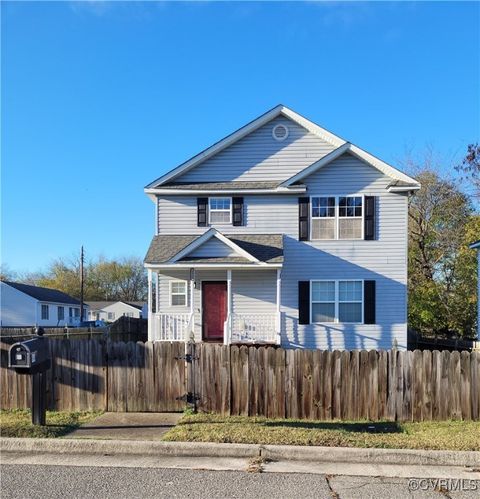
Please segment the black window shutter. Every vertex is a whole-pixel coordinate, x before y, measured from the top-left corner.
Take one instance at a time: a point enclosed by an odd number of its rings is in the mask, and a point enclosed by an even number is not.
[[[364,324],[376,324],[376,280],[364,280]]]
[[[298,281],[298,300],[299,320],[299,324],[310,324],[310,281]]]
[[[240,226],[244,225],[243,220],[243,212],[244,210],[243,197],[233,197],[232,201],[233,209],[233,226]]]
[[[207,216],[208,198],[197,198],[197,226],[202,227],[206,227],[207,225]]]
[[[374,196],[365,196],[364,217],[364,240],[375,240],[375,210],[376,200]]]
[[[309,239],[309,197],[298,197],[299,205],[299,240],[304,241]]]

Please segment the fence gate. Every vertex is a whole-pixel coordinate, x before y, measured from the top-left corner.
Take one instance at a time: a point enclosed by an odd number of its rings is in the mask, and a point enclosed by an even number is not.
[[[185,344],[180,342],[170,343],[165,342],[127,343],[112,342],[108,344],[107,361],[108,381],[107,392],[107,411],[150,412],[182,412],[185,408],[186,379],[185,374]]]

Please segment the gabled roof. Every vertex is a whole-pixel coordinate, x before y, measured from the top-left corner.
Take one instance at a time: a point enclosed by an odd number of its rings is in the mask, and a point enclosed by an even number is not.
[[[211,229],[200,236],[156,235],[153,239],[145,259],[146,264],[174,264],[191,263],[248,264],[253,265],[278,264],[283,262],[283,236],[279,234],[246,234],[224,235],[213,229]],[[189,255],[212,237],[216,237],[236,251],[236,256],[214,257],[194,257]]]
[[[420,189],[420,184],[412,178],[360,148],[346,141],[342,138],[330,132],[285,106],[280,104],[190,159],[156,180],[145,187],[147,194],[158,194],[157,189],[178,189],[197,191],[213,189],[211,185],[201,184],[185,184],[196,187],[185,187],[173,182],[174,179],[199,165],[203,162],[267,123],[278,116],[283,115],[335,147],[333,151],[284,182],[276,186],[262,188],[269,189],[274,189],[279,192],[285,192],[298,186],[294,184],[337,158],[342,154],[347,152],[357,157],[396,181],[401,181],[403,185],[398,185],[389,189],[399,191]],[[215,190],[239,190],[238,182],[221,182],[222,186]],[[255,190],[259,187],[250,186]],[[230,184],[229,188],[226,184]]]
[[[473,249],[479,249],[480,247],[480,240],[478,240],[474,242],[469,245],[470,248]]]
[[[145,189],[153,189],[168,182],[194,168],[207,159],[213,156],[232,144],[259,128],[278,116],[282,115],[292,120],[310,132],[316,135],[336,147],[343,145],[346,141],[335,135],[292,110],[281,104],[265,113],[241,128],[219,141],[146,186]]]
[[[67,304],[80,305],[80,301],[63,292],[54,289],[35,286],[26,284],[7,281],[1,281],[9,286],[14,288],[21,292],[38,300],[44,302],[63,303]]]
[[[145,303],[146,302],[128,302],[121,300],[115,300],[111,301],[89,301],[85,302],[91,309],[91,311],[96,311],[101,310],[107,307],[117,303],[121,303],[136,309],[141,310]]]
[[[354,145],[347,142],[339,147],[290,178],[280,185],[284,187],[288,187],[304,179],[321,168],[327,165],[344,154],[348,153],[367,163],[395,181],[390,189],[393,190],[416,190],[420,188],[420,184],[414,179],[405,174],[393,167]]]

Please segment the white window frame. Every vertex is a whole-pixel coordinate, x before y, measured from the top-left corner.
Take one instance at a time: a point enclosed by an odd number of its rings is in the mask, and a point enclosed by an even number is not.
[[[172,307],[187,307],[188,305],[188,290],[187,281],[185,280],[173,280],[169,282],[169,306]],[[172,289],[174,283],[179,283],[184,284],[185,288],[185,289],[184,293],[173,293]],[[185,303],[182,305],[174,305],[172,299],[173,295],[178,296],[185,296]]]
[[[363,194],[335,195],[321,194],[319,195],[312,195],[309,199],[310,208],[309,213],[309,237],[311,241],[330,241],[334,240],[347,241],[358,241],[364,239],[364,230],[365,222],[364,224],[365,208],[365,195]],[[339,222],[340,218],[339,213],[339,199],[343,197],[349,198],[362,197],[362,213],[361,217],[353,216],[355,217],[340,217],[343,219],[361,219],[361,238],[341,239],[339,237]],[[313,227],[313,220],[319,219],[331,219],[334,217],[313,217],[313,198],[335,198],[335,239],[315,239],[312,237],[313,233],[312,229]]]
[[[316,279],[314,280],[310,280],[310,315],[309,319],[310,324],[324,325],[333,324],[347,324],[364,325],[364,280],[360,279]],[[313,284],[318,282],[335,282],[335,317],[334,322],[313,322],[312,318],[313,314],[313,303],[333,303],[329,301],[313,301]],[[361,301],[344,301],[340,302],[339,297],[339,282],[361,282],[361,292],[362,294]],[[361,303],[361,322],[339,322],[339,303]]]
[[[49,305],[47,304],[41,304],[41,320],[49,320]],[[46,310],[45,318],[44,316],[44,310]]]
[[[209,225],[231,225],[232,223],[233,200],[232,197],[220,196],[213,196],[208,198],[208,213]],[[221,212],[223,213],[229,211],[229,217],[230,217],[228,222],[212,222],[211,217],[211,212]],[[216,200],[223,200],[227,199],[230,203],[230,210],[222,209],[211,209],[211,201],[215,199]]]

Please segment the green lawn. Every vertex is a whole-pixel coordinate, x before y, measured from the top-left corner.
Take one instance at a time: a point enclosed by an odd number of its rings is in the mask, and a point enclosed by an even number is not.
[[[47,411],[45,427],[31,425],[31,412],[28,410],[2,410],[0,413],[0,435],[4,437],[60,437],[66,435],[83,424],[90,421],[102,413],[100,412],[53,412]]]
[[[174,441],[269,444],[334,446],[409,449],[452,450],[480,450],[480,422],[449,421],[445,422],[398,423],[386,422],[379,423],[359,422],[281,420],[247,417],[223,417],[211,414],[186,414],[177,425],[164,435],[163,440]]]

